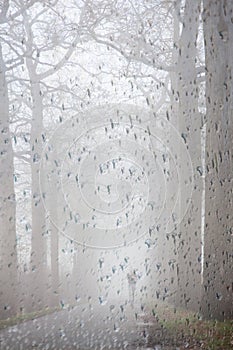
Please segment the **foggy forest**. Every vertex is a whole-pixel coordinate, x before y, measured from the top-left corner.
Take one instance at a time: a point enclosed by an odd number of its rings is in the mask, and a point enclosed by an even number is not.
[[[144,349],[165,350],[203,349],[233,350],[233,71],[233,2],[229,0],[0,0],[0,350]]]

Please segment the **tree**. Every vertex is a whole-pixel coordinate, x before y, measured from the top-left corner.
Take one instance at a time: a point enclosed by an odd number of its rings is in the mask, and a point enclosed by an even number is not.
[[[83,22],[83,12],[85,12],[86,4],[77,9],[77,15],[79,18],[78,23],[74,23],[67,20],[67,16],[63,12],[62,2],[55,1],[52,12],[49,4],[40,4],[31,11],[24,11],[22,24],[24,32],[24,41],[23,39],[25,61],[29,80],[29,89],[32,101],[31,110],[30,153],[31,175],[32,236],[31,259],[31,268],[32,284],[31,288],[32,304],[33,309],[38,309],[46,305],[48,301],[47,294],[47,289],[49,286],[47,264],[47,255],[45,212],[43,204],[44,197],[51,197],[48,200],[50,209],[49,214],[54,217],[57,208],[52,206],[52,201],[53,191],[46,192],[47,188],[43,188],[44,184],[43,178],[47,172],[51,172],[51,164],[46,168],[46,163],[40,161],[46,137],[46,130],[43,123],[48,123],[45,113],[48,96],[52,95],[51,90],[58,94],[63,91],[68,94],[72,94],[68,87],[60,84],[60,77],[58,73],[68,64],[73,65],[70,61],[72,55],[74,55],[78,44],[82,39],[83,35],[82,31],[85,26]],[[58,247],[57,230],[52,223],[51,234],[51,274],[52,290],[57,289],[59,284],[58,253]],[[58,109],[62,115],[65,108],[63,102],[60,106],[52,104],[53,109]]]
[[[22,63],[21,57],[17,56],[9,41],[1,41],[5,44],[0,46],[0,108],[1,112],[0,125],[0,225],[1,229],[0,238],[0,278],[1,282],[0,297],[0,316],[4,318],[15,314],[17,310],[17,256],[16,229],[15,219],[16,209],[14,183],[14,169],[13,152],[10,126],[11,118],[9,110],[9,104],[8,81],[7,73]],[[1,5],[0,22],[2,32],[4,32],[10,22],[15,20],[21,15],[23,10],[33,5],[36,1],[33,0],[23,4],[22,8],[16,6],[11,9],[11,14],[9,13],[10,5],[10,1],[4,0]],[[5,49],[10,55],[5,55]]]
[[[203,0],[203,13],[206,61],[206,104],[207,108],[206,117],[207,128],[206,141],[206,169],[205,220],[204,265],[204,278],[202,300],[202,311],[205,317],[210,318],[216,318],[220,320],[227,318],[232,318],[233,313],[232,294],[233,283],[232,260],[232,229],[233,225],[232,204],[232,159],[233,135],[232,112],[232,97],[233,81],[232,79],[233,67],[232,57],[233,53],[233,28],[232,23],[233,3],[230,1],[219,1]]]
[[[30,289],[32,298],[32,308],[37,310],[47,305],[48,301],[47,294],[47,289],[49,286],[47,264],[46,228],[45,219],[45,213],[42,196],[44,192],[43,183],[44,169],[40,162],[45,139],[44,120],[44,95],[42,87],[42,81],[56,73],[67,62],[74,51],[78,38],[78,34],[68,44],[68,49],[65,49],[64,55],[55,65],[51,64],[51,68],[45,70],[42,55],[46,56],[47,52],[52,50],[57,46],[62,45],[66,46],[67,42],[62,42],[50,40],[37,44],[38,31],[41,28],[36,25],[43,21],[46,15],[47,15],[48,25],[53,21],[53,17],[47,13],[49,8],[39,5],[37,10],[34,16],[26,11],[23,14],[24,22],[23,22],[25,33],[25,49],[26,65],[30,81],[30,92],[32,99],[32,113],[30,139],[31,161],[31,184],[32,228],[31,267],[32,285]],[[51,278],[58,281],[58,258],[56,249],[58,249],[58,241],[52,248],[52,272],[57,274]],[[43,72],[37,72],[42,66]]]
[[[0,127],[0,225],[1,229],[0,240],[0,278],[1,282],[0,297],[0,316],[3,318],[8,317],[16,313],[17,305],[16,295],[17,287],[17,262],[16,239],[16,235],[15,218],[16,208],[14,186],[14,174],[13,153],[11,136],[10,131],[9,102],[6,78],[6,68],[3,57],[2,48],[0,46],[0,108],[1,112]]]
[[[185,143],[192,161],[193,169],[193,173],[190,177],[193,175],[193,191],[190,199],[190,203],[186,203],[183,199],[187,190],[188,182],[185,188],[180,188],[180,213],[182,220],[179,227],[178,244],[178,280],[177,301],[178,305],[182,305],[199,311],[200,299],[201,267],[198,258],[201,254],[201,231],[202,179],[198,170],[201,168],[201,134],[202,120],[198,105],[199,92],[198,75],[201,69],[197,64],[198,56],[197,39],[198,41],[200,19],[201,1],[186,0],[182,18],[182,30],[178,42],[176,43],[178,52],[177,63],[177,91],[175,91],[178,101],[178,125],[179,131]],[[180,153],[181,163],[184,162],[182,153]],[[189,209],[184,217],[187,204]]]

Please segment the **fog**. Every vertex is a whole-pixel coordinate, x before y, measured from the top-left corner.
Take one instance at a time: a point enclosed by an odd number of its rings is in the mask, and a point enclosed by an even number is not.
[[[233,9],[231,1],[191,0],[168,1],[126,0],[1,0],[0,5],[0,314],[0,349],[158,349],[230,349],[232,345],[233,264],[232,235],[233,220],[232,183],[232,154],[233,136],[232,113],[232,48],[233,30],[231,17]]]

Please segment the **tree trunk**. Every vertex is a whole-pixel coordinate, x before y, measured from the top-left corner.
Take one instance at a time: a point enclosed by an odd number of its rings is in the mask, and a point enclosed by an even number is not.
[[[200,5],[200,1],[186,0],[183,21],[183,27],[179,42],[179,52],[177,65],[178,75],[178,91],[179,107],[178,111],[179,115],[179,132],[184,141],[191,159],[193,168],[193,174],[188,174],[193,177],[193,191],[190,203],[186,203],[185,199],[186,197],[185,193],[191,184],[187,183],[185,188],[180,188],[180,230],[178,241],[178,277],[177,304],[198,311],[200,306],[201,288],[201,266],[198,258],[201,254],[201,214],[202,192],[202,179],[198,170],[202,166],[201,157],[201,117],[198,108],[198,91],[196,67],[197,48],[196,46],[199,27]],[[181,164],[184,165],[184,161],[182,151],[179,155]]]
[[[54,151],[50,160],[51,164],[49,166],[49,187],[47,195],[49,196],[49,211],[51,239],[50,243],[51,255],[51,306],[59,306],[59,296],[60,292],[59,279],[59,231],[57,227],[58,223],[58,198],[57,193],[59,184],[58,177],[59,179],[58,169],[55,162],[57,158],[57,153],[58,152]]]
[[[25,30],[27,34],[26,46],[28,53],[26,57],[26,64],[30,81],[30,90],[33,104],[32,107],[32,114],[30,140],[31,160],[31,204],[32,226],[31,253],[30,270],[31,278],[31,286],[30,290],[31,294],[31,305],[28,305],[29,309],[35,310],[39,310],[47,306],[48,300],[48,295],[47,290],[49,287],[48,278],[47,255],[46,224],[44,207],[42,197],[43,188],[40,187],[44,180],[43,165],[41,159],[43,147],[43,98],[39,79],[37,73],[37,63],[33,60],[32,55],[34,44],[34,38],[31,24],[25,11],[23,15]]]
[[[17,293],[17,258],[16,235],[16,226],[15,222],[16,208],[14,185],[14,175],[13,152],[9,124],[9,106],[8,93],[5,72],[5,67],[2,54],[2,49],[0,45],[0,114],[1,112],[0,121],[0,319],[9,317],[16,314],[17,308],[16,291]]]
[[[232,111],[233,101],[232,95],[233,89],[233,60],[233,26],[232,22],[233,10],[233,5],[232,1],[203,0],[204,10],[203,14],[204,26],[205,47],[206,63],[206,92],[207,114],[206,155],[206,195],[205,199],[206,205],[204,259],[204,278],[202,300],[202,311],[205,317],[219,319],[232,318],[233,314],[233,273],[232,236],[233,232],[232,187],[233,183],[232,170],[233,144],[233,115]]]
[[[32,309],[37,310],[46,306],[46,302],[45,297],[47,293],[47,266],[46,243],[46,237],[45,212],[41,196],[42,192],[40,177],[42,178],[44,174],[40,174],[41,168],[43,172],[43,169],[40,165],[43,143],[42,145],[43,123],[43,107],[40,86],[39,82],[35,81],[35,77],[29,72],[31,79],[31,93],[33,101],[33,105],[31,129],[30,148],[31,146],[31,192],[32,200],[31,198],[32,212],[32,232],[31,251],[31,255],[32,295]]]

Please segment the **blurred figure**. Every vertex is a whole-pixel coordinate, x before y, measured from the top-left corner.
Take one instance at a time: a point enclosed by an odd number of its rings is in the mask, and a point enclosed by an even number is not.
[[[129,287],[129,300],[132,307],[134,306],[135,294],[136,289],[136,285],[138,277],[136,270],[133,270],[133,271],[127,274],[128,283]]]

